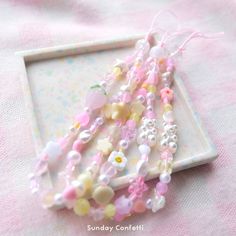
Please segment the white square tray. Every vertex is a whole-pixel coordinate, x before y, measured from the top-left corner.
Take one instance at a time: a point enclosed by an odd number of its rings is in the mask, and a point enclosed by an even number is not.
[[[38,153],[48,141],[64,135],[73,122],[75,114],[83,107],[84,100],[86,93],[91,85],[95,84],[110,69],[116,58],[122,59],[131,52],[136,41],[143,36],[138,35],[123,39],[90,42],[26,51],[16,53],[20,56],[24,70],[22,77],[22,82],[29,114],[29,119],[32,125],[32,131],[35,142],[36,152]],[[210,162],[214,160],[217,156],[216,150],[201,123],[198,116],[193,108],[182,81],[180,77],[176,74],[174,84],[175,98],[174,110],[178,127],[179,147],[175,158],[173,171],[178,171]],[[129,159],[127,167],[118,177],[111,181],[111,185],[116,189],[120,189],[128,185],[129,180],[134,174],[134,167],[138,159],[137,147],[134,144],[128,155]],[[159,158],[159,154],[158,150],[153,150],[150,160],[151,165],[147,179],[152,179],[157,177],[159,173],[156,163]],[[51,178],[47,175],[46,180],[49,186],[52,184]],[[86,166],[89,160],[85,158],[82,166]]]

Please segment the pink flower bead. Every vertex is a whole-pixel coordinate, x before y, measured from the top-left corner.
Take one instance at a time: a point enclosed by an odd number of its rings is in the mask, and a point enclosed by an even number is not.
[[[76,189],[74,187],[70,186],[68,187],[64,190],[63,195],[64,199],[68,200],[69,201],[75,200],[76,198]]]
[[[158,182],[156,185],[156,191],[161,195],[165,194],[168,190],[168,185],[166,183]]]
[[[77,151],[80,152],[83,150],[84,146],[84,145],[80,140],[76,140],[73,144],[73,145],[72,149]]]
[[[172,89],[165,87],[167,88],[163,88],[160,92],[161,98],[163,101],[167,99],[168,101],[169,102],[173,100],[173,95],[174,97],[173,90],[170,90]]]
[[[89,123],[90,119],[89,114],[87,112],[83,112],[83,113],[77,115],[76,118],[77,122],[79,122],[82,127],[84,127]]]

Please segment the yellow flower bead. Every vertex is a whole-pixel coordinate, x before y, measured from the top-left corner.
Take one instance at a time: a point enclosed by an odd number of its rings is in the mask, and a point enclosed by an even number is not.
[[[172,111],[172,105],[170,104],[165,104],[164,107],[164,112]]]
[[[148,88],[148,92],[155,93],[156,93],[156,87],[152,85],[149,85]]]
[[[116,213],[116,209],[114,205],[113,204],[109,204],[105,207],[104,212],[104,214],[106,218],[112,218]]]
[[[78,199],[75,203],[75,205],[73,209],[76,214],[80,216],[83,216],[88,214],[90,209],[90,204],[88,200],[84,198],[82,198]]]
[[[132,113],[130,117],[130,119],[134,120],[137,124],[138,123],[140,119],[140,116],[136,113]]]
[[[91,189],[93,185],[93,181],[92,177],[90,173],[83,173],[85,174],[81,174],[78,178],[78,181],[82,183],[85,190],[87,190]]]

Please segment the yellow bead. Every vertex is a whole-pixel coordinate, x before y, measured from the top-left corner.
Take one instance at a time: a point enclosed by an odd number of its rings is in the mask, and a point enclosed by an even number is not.
[[[93,185],[93,181],[92,177],[90,173],[83,173],[85,174],[81,174],[78,178],[78,181],[82,183],[85,190],[87,190],[91,189]]]
[[[134,113],[135,113],[140,116],[143,112],[145,109],[145,108],[142,104],[141,102],[134,102],[133,104],[132,102],[131,108],[131,112]]]
[[[172,111],[172,105],[170,104],[165,104],[164,107],[164,112]]]
[[[113,204],[109,204],[105,207],[104,212],[104,214],[106,218],[112,218],[116,213],[116,209],[114,205]]]
[[[140,116],[136,113],[132,113],[130,117],[130,119],[134,120],[137,124],[138,123],[140,119]]]
[[[110,186],[104,185],[106,186],[101,185],[97,187],[96,188],[93,193],[92,196],[96,203],[101,204],[99,205],[104,205],[108,204],[113,197],[114,196],[114,192],[112,188]]]
[[[143,83],[141,87],[147,89],[148,88],[148,84],[147,83]]]
[[[82,198],[78,199],[75,203],[75,205],[73,209],[76,214],[80,216],[83,216],[88,214],[90,209],[90,204],[88,200],[84,198]]]
[[[122,75],[122,71],[120,67],[116,66],[115,68],[114,66],[113,72],[116,77],[116,79],[122,79],[123,78]]]
[[[81,125],[79,124],[81,123],[77,123],[73,126],[77,129],[79,129]]]
[[[148,92],[155,93],[156,93],[156,87],[152,85],[149,85],[148,88]]]

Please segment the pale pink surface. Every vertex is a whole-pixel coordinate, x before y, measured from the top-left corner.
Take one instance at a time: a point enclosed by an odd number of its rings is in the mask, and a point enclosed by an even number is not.
[[[0,215],[0,235],[108,235],[108,232],[90,233],[86,230],[87,224],[98,225],[102,224],[113,225],[115,224],[104,222],[97,224],[93,223],[89,220],[76,217],[73,213],[65,211],[55,213],[41,209],[35,198],[31,196],[28,187],[27,174],[30,170],[34,154],[33,143],[26,115],[22,92],[19,78],[21,69],[14,52],[20,50],[78,42],[86,40],[119,36],[127,34],[145,32],[157,10],[169,8],[176,12],[182,22],[187,22],[189,26],[193,26],[204,31],[226,31],[223,39],[216,41],[206,41],[200,40],[191,43],[183,58],[182,64],[183,78],[194,104],[218,149],[220,156],[213,164],[200,167],[174,174],[167,199],[167,207],[157,214],[148,213],[141,217],[137,216],[127,220],[124,224],[144,224],[144,232],[127,232],[126,235],[168,235],[205,236],[209,235],[220,236],[236,235],[236,158],[236,130],[234,126],[236,118],[236,83],[235,74],[236,4],[234,0],[182,0],[170,1],[166,0],[158,1],[153,0],[137,1],[108,1],[38,0],[0,0],[0,27],[1,31],[0,46],[0,154],[1,161],[0,170]],[[123,235],[126,233],[113,231],[113,235]]]

